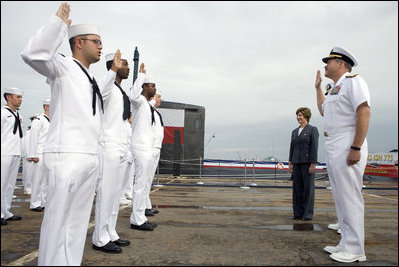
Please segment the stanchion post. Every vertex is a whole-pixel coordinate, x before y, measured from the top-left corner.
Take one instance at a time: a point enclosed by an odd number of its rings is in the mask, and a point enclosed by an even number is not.
[[[159,182],[160,178],[159,171],[159,162],[161,161],[158,161],[157,170],[157,184],[153,186],[157,187],[161,187],[164,185],[160,185]]]
[[[246,168],[247,170],[246,165],[246,158],[244,161],[244,186],[239,187],[242,189],[248,189],[251,187],[247,187],[246,184]]]
[[[196,183],[200,185],[201,185],[205,184],[202,182],[202,157],[200,157],[200,161],[199,174],[199,182]]]
[[[257,184],[255,182],[255,166],[254,159],[253,159],[252,174],[253,180],[253,184],[252,182],[251,186],[257,186]]]

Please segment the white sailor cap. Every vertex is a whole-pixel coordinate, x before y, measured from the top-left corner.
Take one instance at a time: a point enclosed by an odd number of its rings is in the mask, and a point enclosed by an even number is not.
[[[110,53],[105,56],[106,62],[111,61],[113,61],[115,54],[116,53]],[[125,60],[129,60],[128,59],[122,52],[121,54],[121,59]]]
[[[143,84],[148,83],[154,83],[155,85],[155,80],[151,77],[145,77],[143,83]]]
[[[23,95],[23,91],[22,90],[15,87],[8,87],[4,89],[4,93],[12,94],[17,95],[23,96],[21,95]]]
[[[334,58],[340,59],[348,63],[353,67],[358,65],[358,63],[356,59],[352,54],[352,53],[345,49],[340,47],[334,47],[331,51],[329,56],[322,59],[323,63],[327,63],[328,60]]]
[[[50,105],[51,99],[46,99],[44,100],[43,101],[43,105]]]
[[[71,38],[76,36],[83,35],[92,34],[100,36],[99,31],[96,25],[90,24],[75,24],[77,25],[73,25],[68,28],[68,39],[72,39]]]

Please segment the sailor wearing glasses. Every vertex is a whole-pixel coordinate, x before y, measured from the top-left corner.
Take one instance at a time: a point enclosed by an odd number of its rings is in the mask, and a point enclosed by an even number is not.
[[[43,158],[48,177],[48,187],[45,212],[41,228],[39,248],[38,265],[80,265],[82,258],[99,170],[98,145],[103,109],[102,95],[112,90],[117,71],[121,67],[120,54],[118,50],[110,70],[98,84],[89,70],[90,65],[100,60],[102,47],[100,34],[96,26],[89,24],[82,24],[72,25],[69,18],[70,6],[64,2],[50,19],[29,41],[21,55],[23,60],[35,70],[47,78],[47,82],[51,88],[50,124],[45,145]],[[66,57],[56,52],[67,34],[72,52],[72,57]]]

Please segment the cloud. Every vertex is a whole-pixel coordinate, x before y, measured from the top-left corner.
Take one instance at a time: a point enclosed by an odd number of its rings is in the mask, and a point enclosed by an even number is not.
[[[301,106],[308,106],[313,113],[311,122],[323,132],[323,121],[317,109],[314,82],[317,68],[324,72],[321,58],[327,55],[333,46],[343,46],[353,52],[359,61],[359,66],[354,71],[364,77],[370,89],[372,108],[372,117],[368,136],[370,149],[379,151],[397,147],[398,126],[398,6],[396,2],[201,2],[75,2],[71,3],[71,17],[74,23],[96,23],[103,34],[104,55],[118,48],[132,58],[134,49],[137,45],[140,53],[140,61],[146,64],[148,72],[159,81],[158,88],[163,92],[165,100],[204,106],[206,110],[205,141],[215,132],[217,137],[206,147],[205,153],[207,157],[236,158],[238,150],[242,157],[267,156],[273,154],[282,159],[287,159],[290,132],[296,127],[295,110]],[[24,63],[19,55],[29,39],[58,9],[60,2],[20,2],[2,1],[1,6],[1,87],[14,85],[24,89],[25,93],[21,112],[26,117],[41,110],[41,100],[50,96],[50,88],[44,83],[45,79]],[[104,58],[89,68],[97,78],[106,73]],[[59,49],[62,54],[71,55],[66,39]],[[132,83],[132,76],[121,84],[127,91]],[[322,136],[320,138],[320,157],[324,157]],[[323,78],[323,86],[330,80]]]

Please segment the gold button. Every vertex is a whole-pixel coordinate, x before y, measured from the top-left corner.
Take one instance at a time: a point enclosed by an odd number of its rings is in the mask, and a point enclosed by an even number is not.
[[[328,132],[324,132],[324,136],[328,137],[326,136],[328,136]]]

